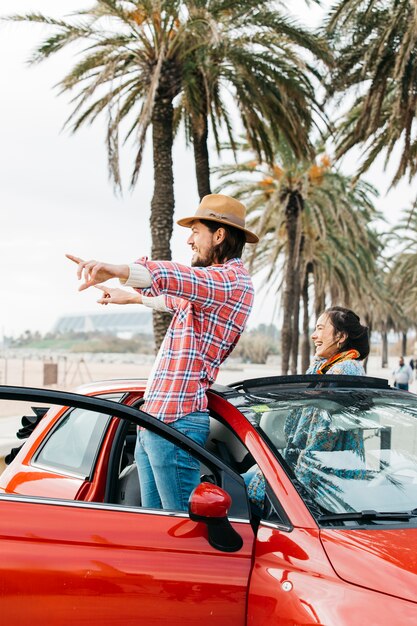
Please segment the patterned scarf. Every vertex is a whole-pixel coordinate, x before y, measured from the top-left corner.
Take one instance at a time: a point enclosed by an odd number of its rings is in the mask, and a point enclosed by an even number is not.
[[[344,361],[357,359],[360,357],[360,353],[354,349],[338,353],[324,362],[319,368],[316,372],[316,374],[324,374],[335,364]]]

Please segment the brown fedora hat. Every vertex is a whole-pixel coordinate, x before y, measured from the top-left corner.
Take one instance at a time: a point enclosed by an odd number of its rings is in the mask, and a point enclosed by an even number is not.
[[[258,236],[245,228],[246,207],[242,203],[230,196],[219,194],[210,194],[203,197],[198,207],[194,216],[183,218],[177,221],[178,226],[191,227],[192,223],[198,220],[208,220],[231,226],[245,232],[247,243],[257,243],[259,240]]]

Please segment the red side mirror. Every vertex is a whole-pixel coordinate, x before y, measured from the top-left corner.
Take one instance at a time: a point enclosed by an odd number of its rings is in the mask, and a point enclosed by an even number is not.
[[[219,550],[227,552],[233,552],[237,551],[242,547],[243,541],[239,534],[234,530],[227,516],[232,502],[230,495],[220,487],[211,483],[202,482],[198,485],[191,494],[189,501],[189,515],[191,520],[206,523],[208,531],[208,538],[210,545]]]
[[[208,482],[203,482],[197,486],[190,497],[189,508],[190,515],[192,514],[200,518],[223,518],[227,516],[232,502],[230,495],[218,486]]]

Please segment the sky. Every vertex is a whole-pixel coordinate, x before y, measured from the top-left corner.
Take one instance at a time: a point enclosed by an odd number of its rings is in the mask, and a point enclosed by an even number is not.
[[[74,265],[65,258],[65,253],[117,263],[129,262],[150,252],[149,216],[153,185],[153,173],[149,139],[139,180],[134,190],[130,192],[128,183],[132,153],[127,150],[122,154],[122,173],[126,182],[123,196],[116,195],[108,177],[104,122],[84,128],[73,135],[62,127],[71,110],[69,95],[60,95],[55,85],[75,60],[70,54],[62,54],[39,65],[29,66],[27,62],[34,47],[47,32],[42,25],[0,22],[0,48],[2,91],[0,106],[0,283],[1,290],[0,336],[17,336],[26,330],[48,332],[60,316],[77,313],[90,313],[104,310],[96,303],[97,290],[79,293]],[[174,147],[175,219],[193,214],[198,204],[192,152],[179,136]],[[385,196],[389,176],[378,163],[366,177],[382,194],[377,206],[393,224],[401,209],[410,205],[416,194],[405,181]],[[37,11],[57,17],[91,5],[89,0],[1,0],[0,16]],[[255,278],[257,290],[256,304],[250,320],[250,326],[273,322],[273,296],[262,293]],[[188,264],[191,255],[186,245],[187,231],[175,225],[172,243],[173,259]],[[289,5],[305,25],[313,27],[321,13],[313,4],[308,10],[302,0],[293,0]],[[344,172],[353,173],[357,157],[351,155],[343,161]]]

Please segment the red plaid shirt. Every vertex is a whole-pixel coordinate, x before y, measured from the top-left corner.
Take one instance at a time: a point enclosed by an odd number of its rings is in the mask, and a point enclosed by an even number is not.
[[[233,259],[221,265],[204,268],[190,267],[167,261],[150,261],[145,258],[138,261],[147,268],[152,278],[152,287],[137,290],[145,295],[154,296],[165,294],[166,308],[174,314],[161,348],[159,363],[142,409],[168,423],[192,412],[206,410],[207,406],[206,390],[215,380],[220,366],[233,349],[244,329],[253,304],[254,292],[251,278],[240,259]]]

